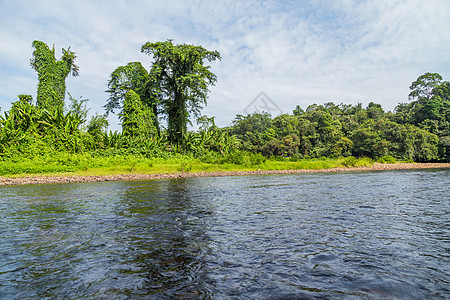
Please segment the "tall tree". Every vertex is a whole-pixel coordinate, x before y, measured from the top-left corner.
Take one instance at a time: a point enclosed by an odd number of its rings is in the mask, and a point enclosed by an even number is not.
[[[409,88],[411,91],[409,95],[409,100],[418,100],[422,104],[431,99],[433,95],[433,91],[435,87],[439,86],[442,82],[442,76],[437,73],[430,73],[428,72],[418,77],[416,81],[413,82]]]
[[[126,65],[118,67],[111,73],[107,91],[110,96],[106,105],[105,106],[107,114],[114,111],[116,109],[120,109],[119,114],[123,114],[123,108],[126,94],[130,91],[134,91],[139,98],[138,99],[143,105],[149,107],[153,112],[153,120],[154,126],[159,129],[158,122],[158,115],[159,111],[157,106],[159,101],[156,88],[154,86],[154,82],[147,71],[140,62],[131,62]]]
[[[149,55],[153,55],[154,61],[150,74],[152,81],[156,84],[156,88],[160,93],[161,102],[163,110],[168,115],[168,132],[170,141],[181,145],[185,145],[187,133],[187,126],[191,113],[196,117],[198,117],[203,104],[206,104],[208,89],[208,85],[213,85],[216,81],[216,76],[210,71],[210,67],[204,65],[205,60],[211,62],[221,57],[218,51],[210,51],[200,46],[189,45],[185,44],[178,45],[174,45],[171,40],[163,42],[147,43],[142,46],[141,52]]]
[[[118,67],[111,73],[107,91],[110,95],[107,103],[105,106],[107,113],[112,112],[116,109],[122,110],[124,99],[125,101],[125,95],[128,91],[132,90],[139,95],[142,101],[145,102],[145,85],[148,79],[148,73],[140,62],[131,62],[124,66]]]
[[[33,53],[33,56],[30,61],[31,66],[38,74],[37,106],[42,108],[63,107],[66,89],[65,80],[70,73],[74,76],[79,76],[79,67],[73,63],[76,58],[76,54],[70,50],[70,46],[67,50],[62,49],[62,57],[60,60],[56,60],[55,55],[55,47],[53,46],[52,50],[43,42],[35,40],[32,45],[35,49]]]

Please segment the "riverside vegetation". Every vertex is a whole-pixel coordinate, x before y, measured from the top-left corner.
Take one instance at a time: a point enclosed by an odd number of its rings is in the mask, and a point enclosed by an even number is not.
[[[73,51],[62,49],[62,59],[55,58],[55,46],[51,50],[44,42],[34,41],[31,65],[38,75],[37,101],[30,95],[18,95],[18,99],[12,103],[11,109],[0,116],[0,175],[52,173],[73,173],[99,175],[129,172],[154,173],[299,169],[324,169],[342,166],[369,166],[375,161],[393,163],[397,161],[422,162],[450,162],[450,84],[437,73],[425,73],[410,85],[409,103],[399,103],[393,112],[385,112],[381,105],[372,102],[367,106],[328,102],[322,105],[312,104],[304,110],[298,105],[291,114],[285,114],[272,118],[268,113],[255,113],[248,115],[237,115],[229,127],[220,128],[215,125],[214,117],[202,116],[200,112],[208,97],[208,88],[217,81],[207,64],[220,59],[220,53],[202,47],[184,44],[176,45],[169,40],[164,42],[145,43],[140,51],[153,56],[153,62],[148,71],[138,62],[131,62],[114,70],[109,79],[107,92],[109,97],[105,105],[106,115],[95,115],[88,120],[87,100],[74,98],[66,92],[65,80],[69,74],[79,76],[79,67],[75,65],[76,55]],[[122,132],[108,132],[108,113],[118,113],[122,126]],[[186,130],[192,121],[197,121],[201,128],[195,132]],[[161,123],[161,119],[167,119],[167,129]]]

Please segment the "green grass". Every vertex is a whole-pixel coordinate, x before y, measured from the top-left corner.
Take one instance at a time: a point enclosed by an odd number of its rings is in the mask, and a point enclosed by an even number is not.
[[[327,169],[339,167],[369,166],[373,164],[373,160],[366,158],[356,158],[352,157],[342,158],[335,158],[307,159],[295,161],[290,161],[287,159],[270,159],[252,164],[247,163],[239,164],[226,162],[214,163],[207,163],[203,162],[199,159],[184,155],[177,155],[167,158],[147,158],[134,155],[121,155],[101,157],[88,154],[77,154],[60,153],[31,159],[20,159],[0,161],[0,176],[17,177],[43,174],[51,176],[55,176],[64,174],[77,175],[97,175],[136,174],[153,174],[191,172],[247,171],[258,170],[289,170],[308,169],[312,170]]]

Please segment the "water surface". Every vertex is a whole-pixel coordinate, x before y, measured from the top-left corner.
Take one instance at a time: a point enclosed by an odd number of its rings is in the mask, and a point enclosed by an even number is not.
[[[450,170],[423,170],[326,174],[310,174],[116,182],[0,187],[0,299],[154,299],[188,298],[235,299],[445,299],[450,297]]]

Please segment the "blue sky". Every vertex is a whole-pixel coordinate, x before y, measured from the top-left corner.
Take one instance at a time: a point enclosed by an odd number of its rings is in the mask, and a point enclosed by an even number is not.
[[[0,0],[0,108],[8,111],[17,94],[30,94],[36,97],[37,75],[28,64],[33,50],[31,46],[33,40],[41,40],[50,46],[55,44],[57,53],[69,46],[78,56],[76,63],[80,68],[80,77],[67,79],[67,90],[74,98],[89,98],[90,113],[105,113],[102,107],[109,97],[105,92],[110,73],[117,67],[138,60],[148,69],[152,58],[139,52],[143,43],[173,39],[175,43],[189,43],[220,51],[223,60],[212,63],[212,70],[217,76],[218,81],[211,89],[208,104],[202,112],[215,118],[219,126],[228,126],[237,114],[244,114],[244,109],[263,91],[284,113],[291,113],[297,104],[305,109],[309,104],[330,102],[353,104],[360,102],[365,106],[371,101],[382,104],[385,110],[393,110],[399,102],[406,102],[410,83],[425,72],[437,72],[450,81],[450,0],[384,0],[362,1],[351,0],[319,1],[196,1],[186,0],[147,1],[87,0],[70,1],[30,0],[16,1]],[[120,129],[117,118],[111,117],[111,129]]]

